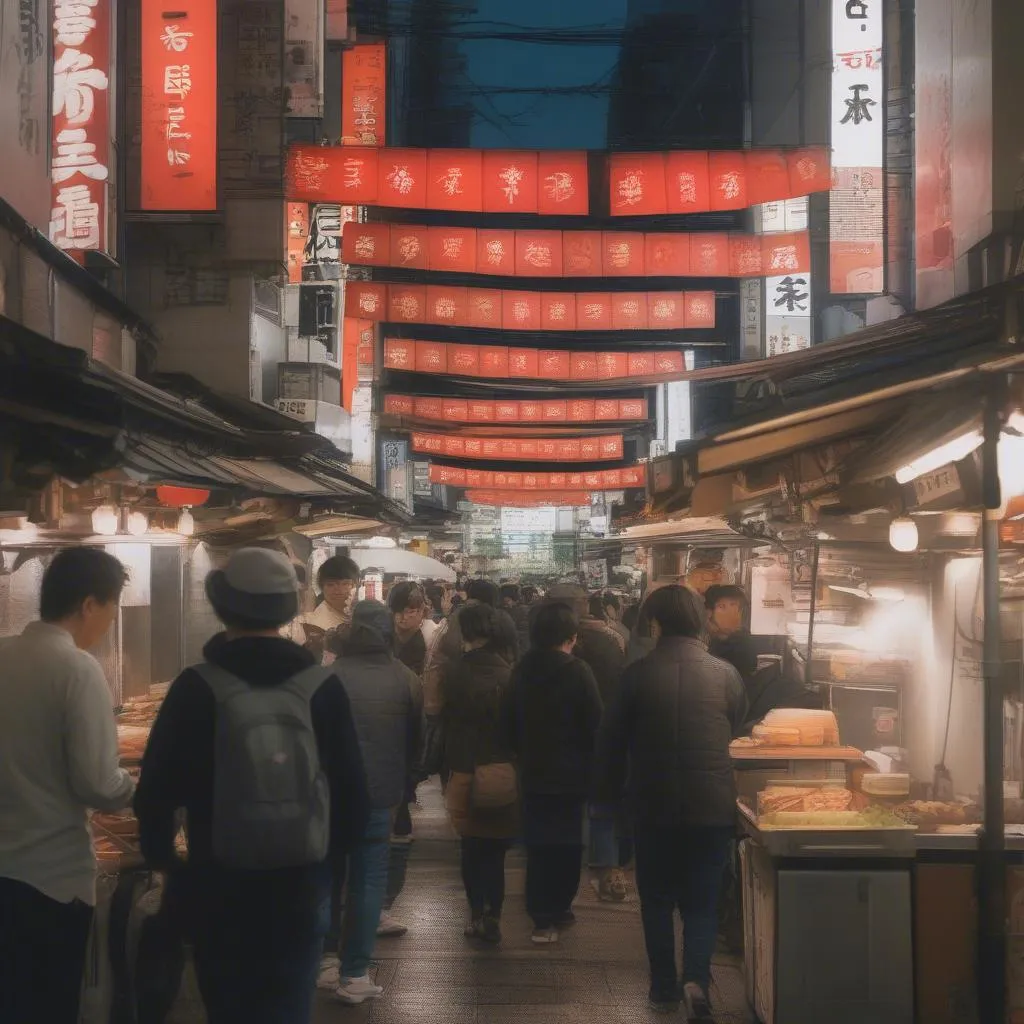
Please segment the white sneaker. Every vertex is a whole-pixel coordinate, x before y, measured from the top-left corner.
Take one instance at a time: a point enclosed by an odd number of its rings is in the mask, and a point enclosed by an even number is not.
[[[320,972],[316,986],[320,990],[333,992],[338,988],[340,981],[340,962],[337,957],[326,956],[321,959]]]
[[[341,978],[335,992],[335,996],[339,1001],[348,1005],[359,1005],[367,1001],[379,998],[383,992],[383,988],[374,984],[367,975],[355,978]]]
[[[377,937],[394,938],[404,936],[409,931],[408,926],[396,920],[386,913],[382,913],[380,919],[377,931]]]

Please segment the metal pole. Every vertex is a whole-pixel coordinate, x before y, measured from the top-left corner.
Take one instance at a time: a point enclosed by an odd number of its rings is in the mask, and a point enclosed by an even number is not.
[[[817,593],[819,569],[820,544],[816,541],[814,547],[813,554],[811,584],[811,592],[808,631],[807,636],[807,656],[805,666],[805,684],[809,689],[813,684],[813,670],[812,666],[814,633],[817,599]]]
[[[1006,966],[1007,962],[1005,849],[1003,771],[1004,741],[999,583],[999,508],[1001,501],[997,453],[1002,423],[998,392],[993,392],[986,397],[982,459],[982,482],[985,506],[983,533],[984,684],[984,826],[981,834],[978,885],[979,907],[978,1003],[980,1024],[1003,1024],[1006,1013]]]

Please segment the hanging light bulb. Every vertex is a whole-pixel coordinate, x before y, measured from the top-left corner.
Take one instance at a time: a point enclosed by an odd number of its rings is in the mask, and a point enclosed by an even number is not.
[[[129,535],[137,537],[142,536],[147,533],[149,526],[149,521],[147,515],[141,512],[133,511],[128,514],[126,518],[126,529]]]
[[[190,508],[187,506],[183,508],[178,520],[177,528],[177,532],[183,536],[190,537],[194,535],[195,527],[194,517],[191,513]]]
[[[918,529],[914,520],[908,517],[902,517],[893,520],[890,525],[889,534],[889,541],[892,548],[899,552],[908,553],[917,550],[919,540]]]
[[[91,519],[92,530],[95,534],[103,536],[114,536],[118,533],[119,519],[117,511],[112,505],[101,505],[92,512]]]

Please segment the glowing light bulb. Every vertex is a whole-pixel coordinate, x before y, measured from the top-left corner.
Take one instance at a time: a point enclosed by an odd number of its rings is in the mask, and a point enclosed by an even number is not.
[[[177,528],[177,532],[183,536],[190,537],[194,535],[195,529],[195,522],[189,508],[185,507],[182,511],[179,518]]]
[[[889,534],[889,541],[892,548],[898,552],[907,553],[915,551],[918,546],[919,537],[918,529],[914,520],[908,517],[902,517],[893,520],[890,525]]]
[[[103,505],[96,508],[92,513],[91,519],[92,529],[95,534],[103,536],[115,536],[118,531],[119,519],[117,511],[112,505]]]
[[[137,537],[142,536],[147,533],[149,526],[148,517],[143,513],[136,511],[131,513],[127,516],[126,525],[127,532],[131,535]]]

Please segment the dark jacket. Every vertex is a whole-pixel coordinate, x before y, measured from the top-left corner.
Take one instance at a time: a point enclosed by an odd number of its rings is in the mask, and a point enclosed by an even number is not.
[[[192,668],[185,670],[172,684],[154,725],[145,752],[135,806],[143,855],[150,866],[163,869],[180,865],[173,849],[179,808],[187,812],[190,869],[223,871],[213,863],[212,824],[216,701],[208,683]],[[311,713],[322,767],[330,785],[330,858],[339,862],[364,832],[370,809],[366,779],[349,700],[339,680],[333,675],[318,689],[311,702]],[[272,637],[253,637],[230,640],[222,633],[204,647],[204,658],[254,686],[279,686],[316,662],[312,654],[287,639]],[[302,882],[307,868],[251,873],[265,880],[272,875],[285,886]]]
[[[560,651],[544,651],[530,650],[516,667],[502,706],[502,728],[508,744],[517,756],[524,793],[584,797],[590,793],[596,735],[601,718],[602,704],[594,674],[584,661]]]
[[[428,652],[423,678],[425,712],[431,716],[439,713],[441,705],[440,693],[442,680],[446,667],[462,658],[462,637],[459,625],[459,615],[462,607],[468,606],[472,602],[467,602],[451,613],[436,633]],[[515,663],[519,656],[518,636],[515,624],[507,612],[502,609],[496,609],[500,639],[494,646],[497,651],[510,665]]]
[[[530,621],[529,608],[520,602],[504,609],[511,619],[516,629],[518,644],[518,650],[521,655],[530,649]]]
[[[517,805],[481,811],[472,806],[473,771],[479,766],[511,761],[511,754],[502,741],[499,725],[499,714],[502,697],[508,687],[511,668],[508,662],[489,646],[468,652],[446,667],[442,680],[442,705],[441,718],[444,741],[444,772],[447,779],[445,804],[455,831],[462,837],[501,839],[513,839],[519,834],[519,818]]]
[[[425,666],[427,651],[426,641],[421,630],[417,629],[408,640],[403,643],[396,633],[394,640],[394,652],[397,659],[418,676],[422,676]]]
[[[698,640],[664,636],[650,654],[626,669],[617,699],[606,709],[598,743],[597,788],[601,799],[613,801],[627,788],[630,810],[639,824],[660,827],[697,826],[729,826],[735,821],[735,786],[729,744],[742,730],[746,709],[746,697],[742,681],[733,667],[709,654]]]
[[[711,654],[727,662],[736,668],[743,680],[748,683],[756,672],[758,655],[757,646],[750,633],[744,628],[728,636],[711,638],[708,647]]]
[[[381,632],[357,622],[353,624],[343,641],[342,654],[334,666],[350,701],[368,783],[371,806],[376,809],[396,807],[404,798],[408,782],[419,759],[422,737],[422,686],[417,676],[392,655],[392,641]]]
[[[618,689],[626,665],[625,642],[600,619],[585,617],[580,620],[577,644],[574,650],[575,656],[589,665],[593,673],[604,705],[610,704]]]
[[[476,766],[510,760],[510,754],[499,731],[499,713],[502,697],[509,685],[511,666],[498,652],[489,646],[464,653],[459,660],[448,665],[442,678],[441,690],[442,704],[441,717],[444,740],[444,755],[443,764],[445,772],[472,772]]]

